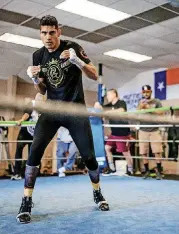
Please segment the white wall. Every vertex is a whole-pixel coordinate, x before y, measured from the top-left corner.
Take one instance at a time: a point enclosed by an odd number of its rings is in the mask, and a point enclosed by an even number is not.
[[[102,78],[103,82],[106,86],[109,89],[117,87],[120,87],[126,80],[127,79],[122,79],[120,78],[121,76],[120,72],[116,70],[107,68],[108,67],[103,66],[103,76]],[[97,82],[89,79],[84,76],[83,79],[83,83],[85,91],[86,90],[97,91],[98,87],[98,80]]]
[[[140,71],[141,70],[126,71],[122,71],[109,68],[104,65],[103,68],[103,75],[102,80],[103,78],[103,83],[106,85],[107,89],[115,88],[123,86],[126,82],[128,82],[136,76]],[[83,83],[85,91],[86,90],[97,91],[98,83],[99,82],[93,81],[89,79],[84,76],[83,79]],[[95,65],[98,69],[98,64],[96,64]]]
[[[118,91],[121,97],[121,98],[125,95],[131,94],[133,93],[137,93],[141,92],[141,87],[144,85],[150,85],[154,90],[154,73],[166,70],[166,68],[160,68],[158,69],[152,70],[140,73],[133,78],[132,80],[124,84],[122,87],[118,88]]]

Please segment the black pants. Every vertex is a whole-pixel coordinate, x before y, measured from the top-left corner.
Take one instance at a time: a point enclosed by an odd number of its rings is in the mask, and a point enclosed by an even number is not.
[[[29,157],[26,165],[32,166],[36,166],[40,165],[41,159],[47,146],[56,133],[58,129],[62,126],[68,129],[80,153],[80,154],[89,170],[96,170],[98,166],[94,152],[93,140],[92,135],[90,123],[88,118],[86,117],[67,116],[63,115],[46,114],[42,114],[38,120],[35,130],[34,135],[34,139],[31,148]]]
[[[22,153],[24,148],[28,143],[28,150],[30,153],[30,148],[32,144],[33,143],[17,142],[17,146],[15,155],[15,159],[22,159]],[[22,128],[21,128],[20,132],[19,132],[17,140],[33,140],[33,137],[30,135],[25,127],[24,127]],[[14,173],[17,174],[21,174],[22,161],[15,161]]]

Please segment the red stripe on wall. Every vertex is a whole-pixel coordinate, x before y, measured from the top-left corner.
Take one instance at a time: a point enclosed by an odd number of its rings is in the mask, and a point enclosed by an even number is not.
[[[171,68],[173,69],[168,69],[166,73],[166,85],[172,85],[179,84],[179,68]]]

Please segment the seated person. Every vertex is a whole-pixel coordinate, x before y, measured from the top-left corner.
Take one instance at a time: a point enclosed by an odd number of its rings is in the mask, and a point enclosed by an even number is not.
[[[68,130],[69,129],[63,128],[65,127],[60,127],[58,131],[57,140],[57,168],[59,175],[59,177],[65,177],[65,171],[72,170],[75,160],[77,156],[78,150]],[[65,164],[64,161],[66,160],[62,159],[60,159],[65,157],[67,156],[67,160]]]
[[[2,142],[0,144],[0,159],[4,158],[8,159],[6,160],[10,159],[9,145],[8,140],[8,127],[2,127],[4,126],[0,127],[0,139]],[[11,161],[9,160],[8,163],[8,169],[6,171],[10,173],[11,175],[13,171],[13,165]],[[5,120],[4,116],[0,116],[0,121],[5,121]],[[3,142],[4,141],[6,142]]]

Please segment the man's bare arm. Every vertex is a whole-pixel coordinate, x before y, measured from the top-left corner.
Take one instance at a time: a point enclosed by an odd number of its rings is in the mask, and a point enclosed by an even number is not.
[[[40,83],[35,84],[34,82],[34,86],[37,91],[43,95],[45,95],[46,91],[46,85],[43,83],[44,79],[45,78],[38,78],[39,82]]]
[[[76,54],[75,50],[71,48],[68,50],[63,51],[61,55],[60,54],[60,58],[67,58],[65,59],[69,58],[70,62],[73,64],[74,64],[84,72],[89,79],[96,80],[98,79],[97,70],[95,66],[91,63],[88,64],[81,60]]]
[[[87,64],[85,64],[83,68],[82,69],[82,70],[89,79],[96,80],[98,79],[97,71],[95,66],[91,63]]]

